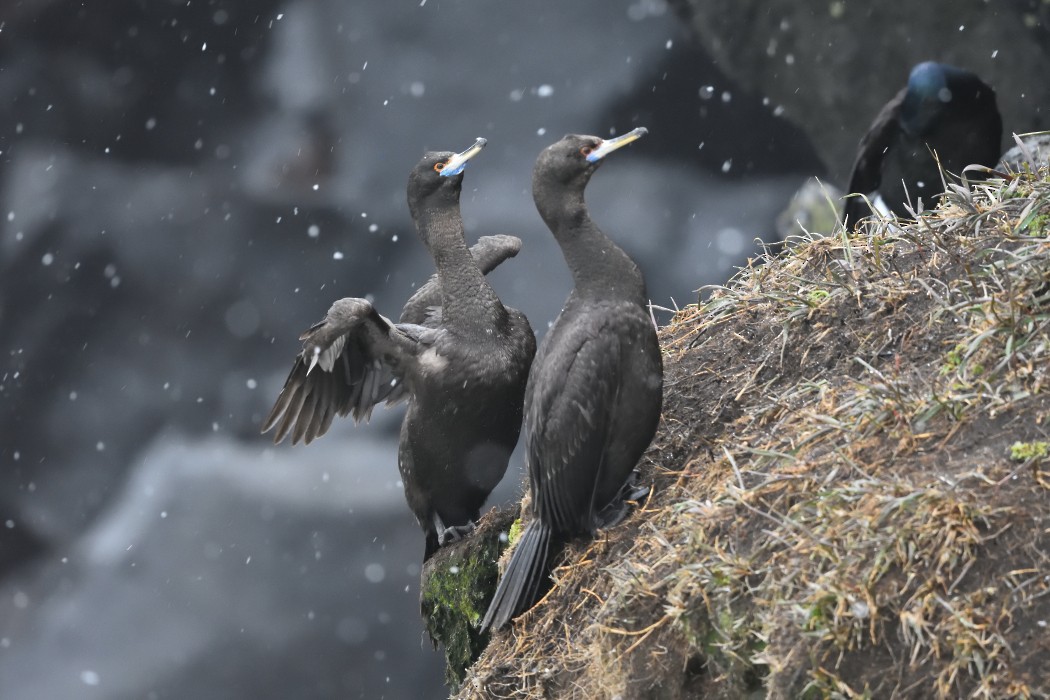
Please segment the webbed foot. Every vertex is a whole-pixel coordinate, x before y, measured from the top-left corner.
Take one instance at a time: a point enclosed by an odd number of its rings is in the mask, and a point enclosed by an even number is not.
[[[614,499],[597,513],[595,517],[595,529],[602,529],[612,527],[620,523],[630,512],[632,506],[650,494],[651,488],[647,485],[639,485],[640,479],[640,471],[636,468],[631,473]]]
[[[476,524],[472,521],[462,525],[446,526],[440,516],[435,512],[433,516],[433,522],[437,536],[439,546],[443,547],[451,543],[457,542],[472,534],[476,528]]]

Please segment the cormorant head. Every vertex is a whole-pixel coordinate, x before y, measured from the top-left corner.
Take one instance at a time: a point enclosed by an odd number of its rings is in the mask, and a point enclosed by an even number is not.
[[[487,140],[479,137],[472,146],[460,153],[446,152],[427,152],[410,173],[408,182],[407,193],[408,204],[413,218],[417,218],[417,214],[426,202],[438,205],[456,204],[461,190],[463,172],[470,159],[476,155],[485,147]]]
[[[543,150],[537,160],[534,168],[533,181],[535,194],[537,182],[556,183],[562,187],[583,189],[590,177],[603,161],[605,156],[647,134],[647,129],[639,127],[616,138],[604,139],[594,136],[570,134]]]
[[[990,94],[991,90],[973,73],[953,66],[932,62],[924,62],[915,66],[910,73],[905,96],[901,106],[900,123],[905,132],[914,137],[922,136],[934,127],[939,117],[948,109],[977,103],[981,97],[987,98],[989,94],[981,95],[982,91]]]

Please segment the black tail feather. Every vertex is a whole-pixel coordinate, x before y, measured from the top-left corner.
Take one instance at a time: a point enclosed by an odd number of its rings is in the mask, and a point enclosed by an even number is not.
[[[549,526],[537,519],[532,521],[526,528],[512,555],[509,563],[481,625],[482,632],[489,628],[498,629],[522,612],[532,607],[539,598],[549,571],[549,563],[551,532]]]
[[[432,528],[425,529],[425,550],[423,560],[424,565],[440,548],[439,540],[436,531]]]

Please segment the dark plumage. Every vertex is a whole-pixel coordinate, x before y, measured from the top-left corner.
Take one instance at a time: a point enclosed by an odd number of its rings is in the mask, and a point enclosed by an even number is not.
[[[958,175],[966,165],[977,164],[994,167],[999,160],[1002,126],[994,90],[971,72],[944,64],[925,62],[914,66],[907,85],[883,107],[860,143],[848,188],[850,193],[869,194],[878,190],[889,209],[899,216],[909,215],[904,205],[909,201],[917,205],[920,198],[928,206],[944,189],[939,171],[931,152],[936,152],[944,169]],[[854,228],[858,220],[871,212],[860,196],[846,199],[844,216],[848,226]]]
[[[555,236],[573,276],[574,287],[555,323],[543,339],[530,375],[525,397],[525,439],[532,500],[532,519],[519,540],[481,626],[498,628],[534,604],[543,591],[555,552],[571,536],[593,534],[598,528],[618,522],[627,510],[622,496],[640,457],[654,436],[662,405],[662,361],[655,327],[646,308],[648,300],[643,276],[634,261],[593,224],[584,201],[584,188],[606,154],[646,133],[642,128],[616,139],[569,135],[541,152],[533,173],[533,195],[538,211]]]
[[[503,305],[483,275],[520,249],[520,240],[510,236],[485,237],[470,250],[465,243],[459,204],[463,166],[485,144],[482,140],[463,153],[427,153],[411,172],[408,184],[408,205],[419,234],[435,261],[438,272],[409,299],[397,325],[380,316],[367,300],[349,298],[336,301],[322,322],[303,333],[304,346],[262,431],[277,427],[275,443],[291,432],[293,441],[316,439],[328,429],[335,415],[353,414],[355,420],[367,419],[374,405],[385,400],[388,404],[407,398],[409,402],[399,441],[399,465],[407,501],[426,535],[425,560],[450,539],[457,539],[472,527],[487,496],[503,476],[521,428],[523,392],[536,345],[534,335],[524,315]]]

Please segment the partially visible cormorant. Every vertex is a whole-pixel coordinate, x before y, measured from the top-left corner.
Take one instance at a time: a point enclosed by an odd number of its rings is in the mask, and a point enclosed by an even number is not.
[[[531,371],[525,397],[525,443],[530,482],[532,519],[521,536],[482,623],[482,629],[497,628],[533,605],[543,592],[554,554],[567,539],[616,523],[627,512],[623,497],[639,459],[654,437],[662,406],[662,361],[656,331],[647,308],[648,299],[642,273],[632,259],[599,229],[589,216],[583,189],[606,155],[648,133],[640,127],[620,137],[606,140],[592,136],[569,135],[541,152],[533,173],[533,198],[542,218],[552,231],[571,270],[575,285],[554,325],[544,338]]]
[[[860,143],[848,188],[849,193],[869,194],[877,190],[889,209],[899,216],[906,216],[905,202],[917,203],[920,197],[926,205],[944,190],[939,170],[931,152],[936,152],[944,169],[958,175],[966,165],[977,164],[994,167],[999,160],[1002,126],[994,90],[973,73],[963,69],[933,62],[923,62],[913,68],[906,86],[882,108]],[[850,229],[854,229],[858,220],[870,214],[868,206],[860,196],[846,199],[844,218]]]
[[[434,260],[438,273],[410,298],[397,325],[380,316],[366,299],[345,298],[334,303],[324,320],[302,334],[304,346],[262,430],[277,427],[275,442],[280,442],[291,430],[293,442],[309,441],[327,431],[335,415],[353,414],[355,420],[367,419],[376,403],[408,398],[409,406],[401,428],[399,466],[407,500],[426,536],[425,559],[450,540],[457,539],[473,527],[484,501],[503,476],[521,428],[523,395],[536,340],[524,314],[503,305],[483,275],[520,249],[520,240],[510,236],[485,237],[471,250],[466,245],[459,208],[463,168],[486,143],[482,138],[460,155],[449,152],[427,153],[410,173],[407,192],[410,211],[420,236]]]

